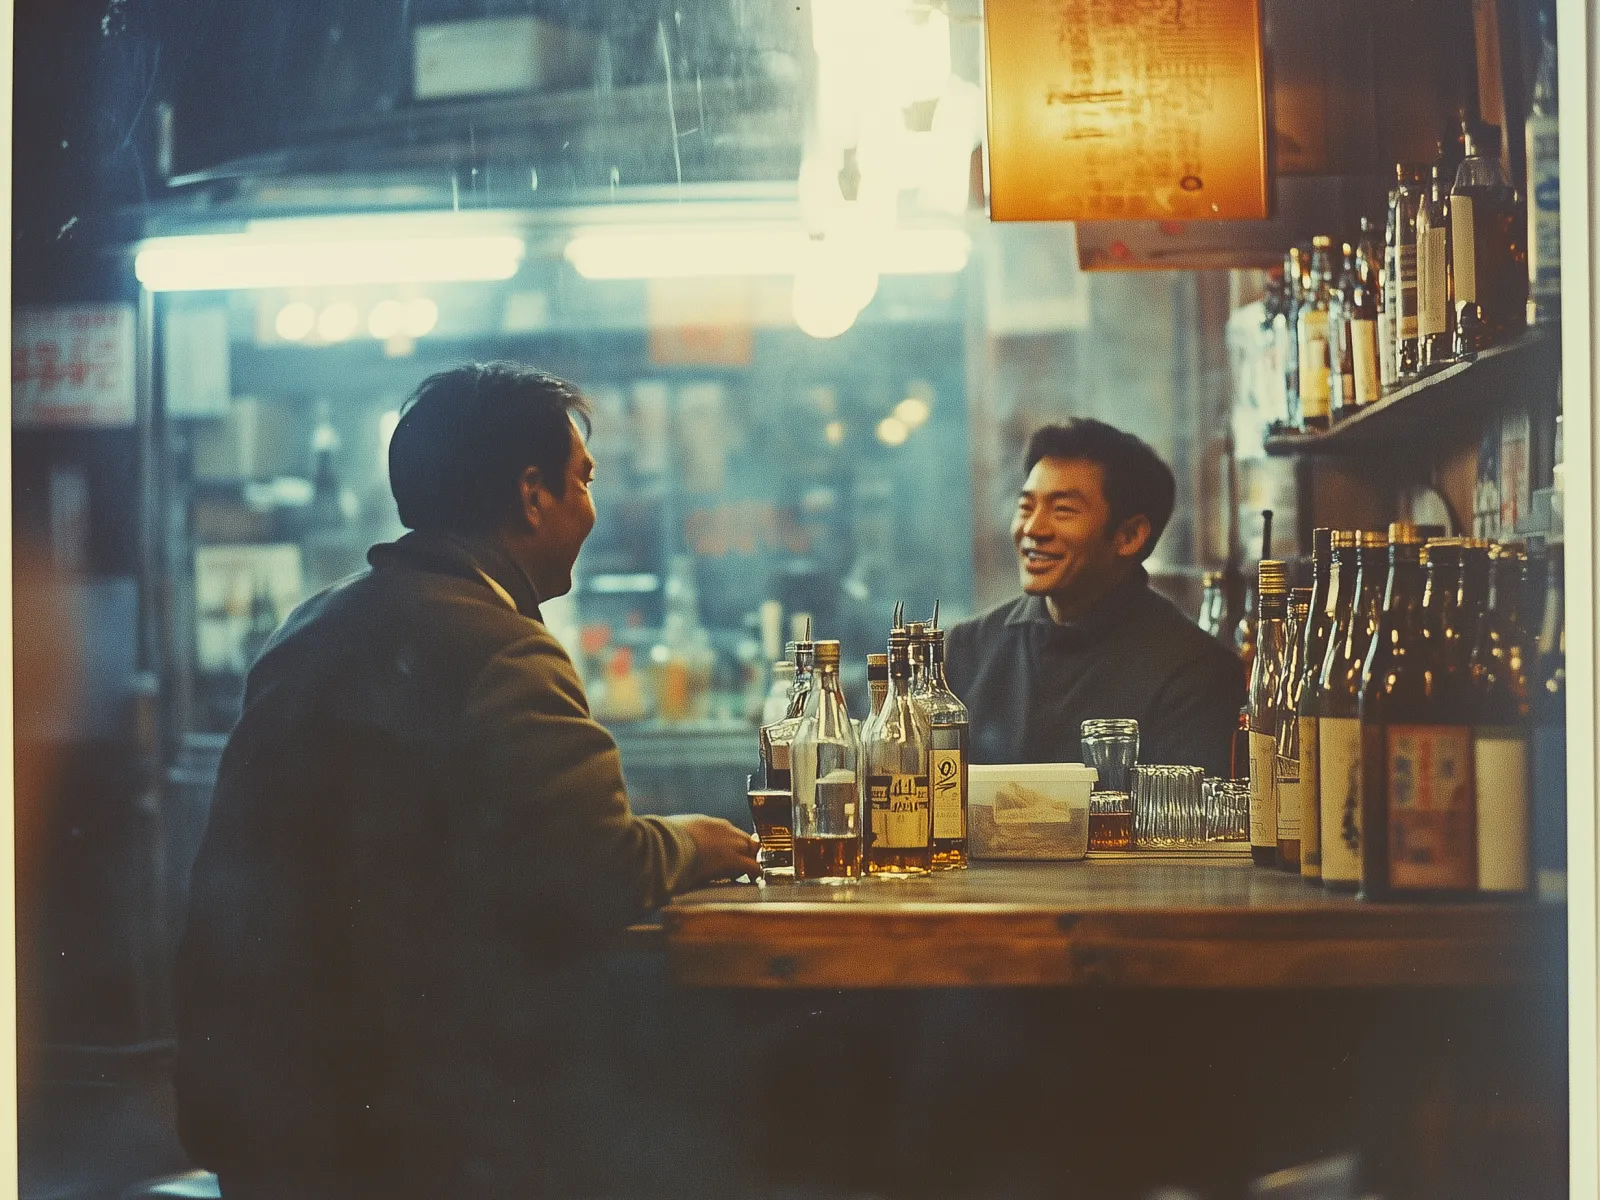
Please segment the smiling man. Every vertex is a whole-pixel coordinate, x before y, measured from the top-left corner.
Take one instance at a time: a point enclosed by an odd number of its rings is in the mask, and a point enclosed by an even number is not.
[[[1144,441],[1101,422],[1081,419],[1039,429],[1031,439],[1012,529],[1023,596],[949,630],[947,672],[953,689],[970,709],[974,763],[1080,762],[1080,723],[1093,718],[1134,718],[1140,723],[1140,762],[1197,765],[1216,775],[1228,775],[1230,740],[1246,690],[1238,658],[1150,587],[1144,567],[1173,511],[1176,484],[1171,470]]]

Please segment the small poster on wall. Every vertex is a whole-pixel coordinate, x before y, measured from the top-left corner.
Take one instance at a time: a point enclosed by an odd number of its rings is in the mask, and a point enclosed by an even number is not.
[[[135,310],[132,304],[73,304],[17,308],[14,312],[12,334],[12,423],[15,428],[60,427],[116,427],[133,425],[136,415],[135,392],[136,365]]]

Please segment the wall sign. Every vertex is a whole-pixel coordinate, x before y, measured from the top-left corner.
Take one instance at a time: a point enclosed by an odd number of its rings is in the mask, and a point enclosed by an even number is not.
[[[1265,99],[1260,0],[997,0],[985,6],[991,215],[994,220],[1183,220],[1260,219],[1268,214]]]
[[[14,427],[110,427],[132,425],[135,420],[135,306],[116,304],[94,305],[85,304],[19,308],[14,311],[12,334],[12,422]]]

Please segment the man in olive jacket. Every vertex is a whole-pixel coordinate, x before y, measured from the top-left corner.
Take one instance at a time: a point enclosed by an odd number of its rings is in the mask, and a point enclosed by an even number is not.
[[[180,1133],[194,1159],[218,1173],[227,1198],[280,1197],[579,1195],[607,1190],[577,1146],[596,1129],[586,1088],[606,1030],[603,949],[614,933],[682,888],[755,870],[753,838],[720,819],[636,817],[629,810],[617,747],[590,712],[572,662],[540,620],[539,601],[567,592],[576,555],[596,519],[589,488],[594,465],[575,421],[587,412],[571,386],[523,367],[495,363],[446,371],[424,382],[401,417],[389,450],[390,481],[409,535],[369,551],[370,570],[307,600],[274,635],[249,675],[243,712],[223,756],[208,828],[193,872],[189,918],[178,961]]]

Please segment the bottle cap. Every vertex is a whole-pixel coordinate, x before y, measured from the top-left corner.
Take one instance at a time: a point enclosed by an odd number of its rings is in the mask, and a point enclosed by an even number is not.
[[[888,678],[888,656],[884,653],[872,653],[867,655],[867,676],[869,680],[883,680]]]
[[[1287,569],[1284,561],[1272,559],[1262,559],[1258,566],[1258,592],[1263,595],[1269,594],[1286,595],[1288,590]]]
[[[840,659],[840,642],[836,640],[820,640],[815,643],[815,651],[816,661],[819,666],[826,665],[837,666]]]
[[[1317,560],[1325,561],[1333,548],[1334,531],[1330,528],[1318,527],[1313,530],[1313,555]]]
[[[1331,247],[1332,243],[1331,236],[1327,235],[1315,235],[1312,240],[1313,247],[1317,249],[1326,249]]]
[[[1410,522],[1394,522],[1389,525],[1388,534],[1388,541],[1391,546],[1400,545],[1422,545],[1424,538],[1416,525]]]
[[[1381,531],[1362,530],[1357,532],[1359,546],[1364,549],[1382,549],[1387,547],[1388,543],[1387,535]]]
[[[909,622],[906,627],[906,632],[909,639],[914,643],[926,640],[927,632],[927,625],[923,622]]]
[[[1488,538],[1462,538],[1461,541],[1464,550],[1485,552],[1489,551],[1493,544]]]
[[[1355,548],[1360,544],[1358,532],[1353,530],[1331,530],[1330,546],[1332,550],[1349,549]]]

